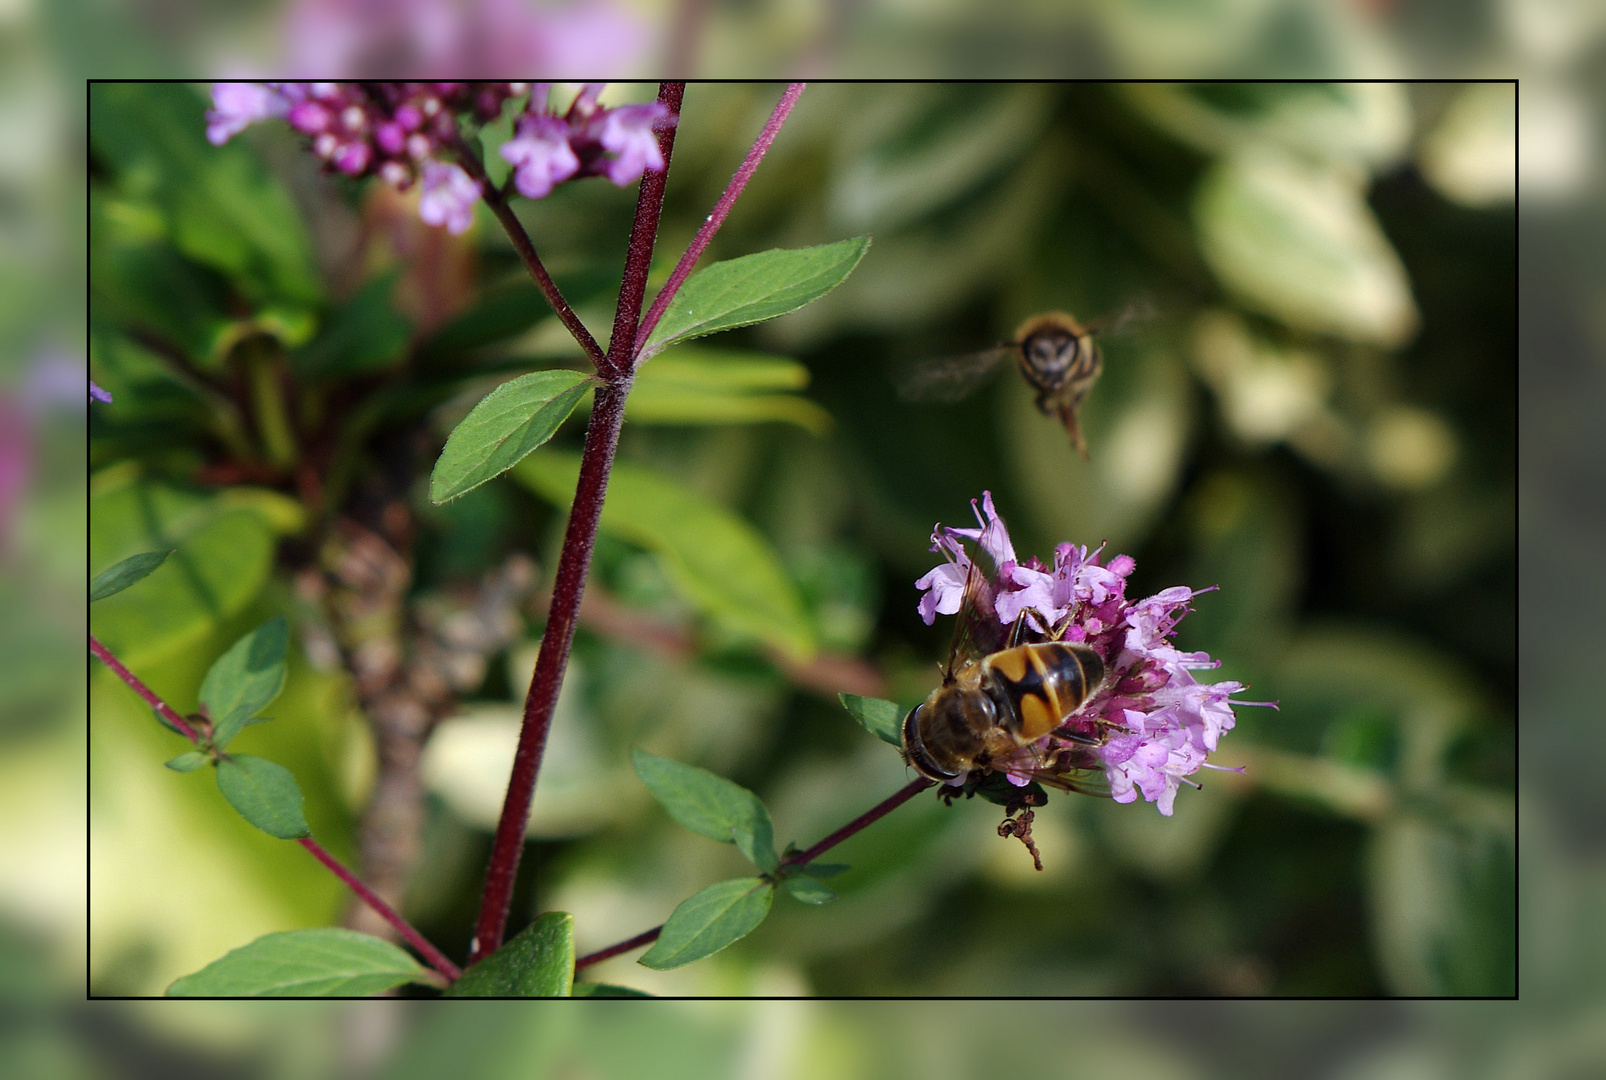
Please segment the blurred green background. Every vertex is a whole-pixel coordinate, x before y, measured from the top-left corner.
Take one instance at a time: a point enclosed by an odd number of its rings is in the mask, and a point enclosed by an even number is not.
[[[733,853],[673,826],[625,766],[632,744],[705,766],[753,788],[772,805],[781,839],[805,846],[907,781],[906,767],[835,705],[838,689],[917,702],[932,688],[950,628],[919,623],[912,581],[929,568],[931,523],[965,521],[970,499],[991,488],[1023,553],[1070,540],[1136,556],[1135,595],[1212,584],[1179,638],[1283,709],[1246,711],[1217,759],[1248,771],[1184,796],[1170,821],[1148,807],[1059,798],[1037,817],[1045,873],[994,831],[992,807],[920,801],[842,847],[841,901],[819,910],[785,901],[756,934],[713,960],[665,974],[612,960],[593,976],[666,994],[1510,995],[1515,992],[1514,757],[1514,216],[1509,202],[1469,207],[1461,189],[1514,122],[1510,85],[894,86],[824,85],[808,92],[709,257],[872,234],[870,255],[842,288],[796,315],[648,363],[611,494],[621,519],[598,546],[586,619],[538,793],[520,922],[539,908],[574,911],[581,953],[657,924],[683,896],[738,869]],[[282,609],[306,646],[272,724],[245,737],[299,774],[318,835],[356,859],[351,831],[378,783],[364,711],[385,706],[346,677],[327,643],[398,650],[417,668],[442,649],[453,690],[419,766],[430,800],[406,910],[449,953],[464,950],[562,521],[562,449],[443,508],[428,504],[423,482],[444,432],[491,385],[539,362],[575,357],[491,222],[455,242],[415,225],[394,196],[317,177],[281,129],[214,151],[201,140],[201,97],[192,87],[104,85],[91,89],[91,369],[117,402],[91,414],[91,570],[150,547],[180,546],[176,564],[94,610],[96,636],[185,709],[208,662],[245,628]],[[211,785],[153,770],[172,741],[108,672],[95,675],[91,737],[91,985],[98,994],[146,994],[258,933],[339,918],[341,892],[296,847],[267,840],[225,812]],[[1083,412],[1093,457],[1083,463],[1008,370],[968,400],[939,407],[900,402],[894,381],[924,359],[989,345],[1035,311],[1114,311],[1137,297],[1156,315],[1105,342],[1107,372]],[[687,91],[660,244],[661,280],[774,101],[774,88],[710,84]],[[578,183],[522,211],[560,286],[600,334],[607,325],[634,193]],[[352,577],[353,527],[386,537],[399,581]],[[534,596],[489,581],[532,560]],[[632,503],[632,481],[662,489]],[[556,442],[578,447],[579,419]]]
[[[1426,0],[1377,5],[1291,0],[1274,4],[1094,5],[972,16],[948,6],[839,5],[828,9],[860,16],[781,61],[799,73],[868,74],[896,55],[903,71],[1071,74],[1521,75],[1521,387],[1523,571],[1519,590],[1526,746],[1519,877],[1523,1005],[1241,1004],[981,1006],[712,1004],[719,1020],[692,1019],[696,1006],[677,1006],[689,1039],[721,1022],[790,1063],[804,1056],[776,1032],[798,1032],[850,1075],[898,1061],[963,1076],[973,1058],[926,1049],[942,1036],[993,1052],[1031,1050],[1035,1067],[1076,1075],[1059,1032],[1076,1019],[1078,1040],[1109,1035],[1132,1070],[1136,1047],[1176,1047],[1146,1070],[1159,1075],[1590,1076],[1606,1061],[1601,1045],[1601,800],[1593,776],[1601,729],[1588,675],[1602,642],[1591,599],[1600,592],[1600,462],[1602,245],[1600,9],[1567,3],[1443,4]],[[387,1060],[420,1054],[389,1006],[61,1006],[58,996],[78,997],[85,975],[83,699],[72,690],[84,670],[82,518],[83,415],[78,405],[26,390],[84,362],[82,75],[205,75],[258,70],[236,62],[246,53],[277,57],[286,37],[285,6],[111,3],[74,22],[74,5],[10,5],[3,13],[5,243],[0,248],[6,283],[0,387],[28,418],[6,417],[6,431],[27,431],[26,481],[14,497],[0,582],[5,588],[6,666],[6,819],[7,1056],[28,1075],[126,1074],[150,1064],[174,1075],[364,1074]],[[748,31],[826,12],[822,6],[710,4],[717,33],[701,39],[693,71],[736,72],[759,51]],[[1290,53],[1267,27],[1336,26],[1339,30]],[[511,1008],[491,1044],[517,1056],[528,1013]],[[1470,183],[1460,197],[1511,209],[1499,167],[1491,184]],[[640,1015],[619,1045],[649,1044],[663,1033]],[[714,1040],[701,1053],[712,1076],[733,1068]],[[1419,162],[1430,114],[1413,110],[1411,142]],[[256,21],[256,35],[209,21],[243,14]],[[645,4],[645,21],[659,28],[673,21],[665,9]],[[976,1024],[930,1026],[962,1007]],[[1397,216],[1386,233],[1403,256],[1407,252]],[[210,913],[211,902],[179,897],[184,911]],[[1411,293],[1424,313],[1429,299],[1413,276]],[[1146,574],[1157,554],[1135,548]],[[1123,18],[1142,32],[1112,35]],[[1181,807],[1195,811],[1219,784]],[[1026,511],[1003,505],[1018,529]],[[1207,395],[1211,425],[1225,422]],[[987,331],[1007,334],[1009,314]],[[447,1041],[429,1027],[415,1037]]]

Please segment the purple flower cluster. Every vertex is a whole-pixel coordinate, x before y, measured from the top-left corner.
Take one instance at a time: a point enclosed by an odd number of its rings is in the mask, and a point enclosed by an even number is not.
[[[604,175],[617,186],[631,185],[646,171],[662,171],[665,167],[656,132],[673,127],[678,118],[659,102],[602,109],[597,102],[603,84],[586,84],[561,116],[548,110],[549,86],[536,84],[527,106],[517,121],[515,137],[502,145],[499,153],[515,168],[514,183],[520,193],[534,200],[548,195],[555,185],[571,178]]]
[[[978,529],[935,528],[932,550],[943,555],[945,561],[915,583],[924,593],[919,603],[920,615],[929,626],[938,614],[958,613],[972,565],[963,541],[974,540],[995,566],[987,581],[993,615],[1005,630],[1022,617],[1035,631],[1050,638],[1085,644],[1097,650],[1107,667],[1104,685],[1065,726],[1104,740],[1092,753],[1103,768],[1116,802],[1132,802],[1139,793],[1169,817],[1179,785],[1206,763],[1223,733],[1234,726],[1233,704],[1229,697],[1245,688],[1238,682],[1199,683],[1191,672],[1220,666],[1204,652],[1181,653],[1170,641],[1197,591],[1181,585],[1134,602],[1125,597],[1126,579],[1136,567],[1132,558],[1121,554],[1103,565],[1099,552],[1066,543],[1057,547],[1052,568],[1036,559],[1018,560],[1005,526],[987,491],[977,512]],[[1019,787],[1055,769],[1058,742],[1048,736],[993,765]]]
[[[499,116],[508,100],[529,92],[529,102],[519,118],[516,136],[501,148],[502,156],[515,166],[514,185],[528,198],[542,198],[563,180],[602,174],[621,187],[636,182],[645,170],[661,171],[664,167],[656,134],[678,120],[660,103],[604,108],[597,103],[603,84],[586,84],[561,116],[548,111],[550,84],[503,82],[278,82],[213,84],[213,108],[207,112],[208,140],[220,146],[252,123],[278,118],[309,138],[311,151],[329,167],[350,177],[376,176],[400,190],[421,181],[419,215],[429,225],[444,225],[455,235],[468,229],[482,192],[479,183],[455,162],[460,143],[459,116],[470,115],[482,123]]]

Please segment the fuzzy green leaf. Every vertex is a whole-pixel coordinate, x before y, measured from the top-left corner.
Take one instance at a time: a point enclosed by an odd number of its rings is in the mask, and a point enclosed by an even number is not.
[[[218,788],[230,804],[252,824],[273,836],[283,839],[293,839],[311,835],[302,809],[303,797],[292,774],[274,762],[248,755],[236,754],[220,761],[217,768]]]
[[[788,358],[744,351],[706,349],[695,346],[679,346],[641,367],[625,407],[628,422],[671,425],[717,425],[774,422],[791,423],[820,435],[833,424],[829,413],[815,403],[792,392],[808,386],[809,372],[804,365]]]
[[[209,759],[207,755],[200,751],[189,751],[166,762],[165,766],[171,770],[183,773],[194,771],[205,765]]]
[[[671,915],[654,945],[639,961],[643,966],[658,970],[666,970],[682,966],[717,952],[748,934],[762,922],[771,907],[774,892],[772,884],[760,878],[753,877],[724,881],[705,888],[681,903]]]
[[[784,884],[788,891],[799,901],[813,905],[819,905],[837,899],[835,892],[820,882],[808,876],[800,875],[784,878]]]
[[[615,461],[600,521],[601,531],[648,549],[657,554],[670,581],[691,604],[729,629],[778,648],[794,659],[808,660],[816,650],[814,630],[797,590],[787,575],[773,546],[740,516],[674,480],[635,464]],[[529,457],[513,470],[513,477],[559,507],[567,508],[574,499],[579,471],[580,456],[547,448]]]
[[[339,928],[318,928],[267,934],[230,952],[199,971],[176,980],[166,991],[168,997],[339,997],[372,995],[425,976],[427,971],[399,947],[373,936]]]
[[[631,754],[636,771],[657,800],[676,821],[700,835],[717,841],[734,842],[746,857],[765,872],[772,872],[779,865],[773,842],[773,828],[768,811],[756,795],[731,781],[707,771],[634,749]]]
[[[240,639],[211,666],[201,686],[200,697],[214,723],[213,744],[221,751],[256,714],[279,694],[285,681],[288,628],[285,618],[279,615]]]
[[[573,916],[562,912],[548,912],[542,914],[527,928],[488,957],[469,969],[445,992],[447,997],[568,997],[572,989],[574,967]]]
[[[94,602],[118,593],[143,579],[156,569],[173,553],[173,548],[162,551],[146,552],[134,555],[122,560],[95,577],[90,586],[90,602]]]
[[[797,309],[822,296],[842,282],[857,265],[871,244],[867,235],[835,243],[798,249],[775,249],[712,264],[693,274],[676,294],[645,347],[644,356],[651,355],[673,343],[771,319]]]
[[[894,702],[844,693],[840,693],[838,697],[851,716],[873,734],[895,747],[902,748],[902,729],[905,711]]]
[[[585,395],[593,380],[581,373],[567,370],[537,371],[509,381],[488,394],[452,431],[431,475],[430,500],[439,504],[466,493],[511,468],[537,447],[548,441]]]

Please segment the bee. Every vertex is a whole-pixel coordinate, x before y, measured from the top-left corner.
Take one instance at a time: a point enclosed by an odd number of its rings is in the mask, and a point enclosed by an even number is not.
[[[1102,768],[1092,751],[1108,740],[1107,731],[1095,736],[1065,726],[1105,687],[1107,670],[1099,653],[1089,646],[1052,639],[1031,629],[1023,615],[1005,635],[994,616],[990,592],[972,564],[942,684],[906,716],[901,731],[906,761],[924,777],[943,784],[1008,757],[1049,734],[1061,745],[1048,752],[1035,779],[1065,790],[1107,796]]]
[[[900,394],[907,400],[956,401],[975,389],[1000,361],[1013,357],[1022,377],[1036,392],[1035,402],[1039,410],[1063,423],[1074,447],[1085,460],[1088,456],[1085,439],[1078,418],[1079,408],[1103,370],[1102,355],[1094,335],[1115,330],[1131,320],[1148,315],[1147,301],[1135,301],[1115,316],[1086,326],[1064,311],[1035,315],[1021,324],[1011,341],[977,353],[932,362],[901,381]]]

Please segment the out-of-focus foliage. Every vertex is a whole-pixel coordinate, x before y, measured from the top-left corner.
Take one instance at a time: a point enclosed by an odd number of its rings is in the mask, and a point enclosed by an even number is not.
[[[992,489],[1023,554],[1073,540],[1135,555],[1138,596],[1177,583],[1207,587],[1181,636],[1282,711],[1244,710],[1219,759],[1247,767],[1179,797],[1176,815],[1059,795],[1036,816],[1041,875],[984,802],[918,799],[831,853],[848,865],[823,908],[784,897],[758,931],[712,958],[672,971],[648,971],[627,954],[585,977],[662,993],[795,993],[1505,995],[1515,992],[1513,222],[1510,204],[1467,209],[1430,183],[1417,153],[1460,154],[1439,120],[1470,90],[1432,85],[892,86],[812,87],[709,252],[709,260],[869,233],[876,241],[844,285],[791,317],[708,340],[697,370],[746,386],[755,350],[802,365],[830,428],[765,416],[637,414],[626,424],[583,619],[532,820],[537,884],[517,918],[567,910],[580,954],[662,922],[686,896],[745,871],[737,852],[675,827],[627,768],[632,745],[730,777],[766,800],[779,843],[810,844],[907,781],[903,762],[842,711],[837,689],[914,703],[933,686],[949,628],[919,623],[912,581],[928,568],[931,523],[964,523],[970,499]],[[582,418],[510,473],[435,508],[426,481],[443,436],[487,390],[515,374],[576,356],[488,217],[461,241],[409,240],[385,197],[313,175],[283,131],[263,130],[229,147],[244,199],[292,205],[324,282],[281,296],[255,268],[273,261],[194,244],[180,156],[156,142],[129,166],[129,130],[202,107],[189,87],[116,88],[118,143],[103,150],[92,107],[94,265],[165,267],[166,288],[109,268],[92,276],[93,371],[117,402],[94,413],[93,571],[141,550],[178,549],[145,583],[95,606],[95,629],[184,708],[212,656],[270,610],[290,612],[303,646],[315,629],[287,586],[339,515],[400,498],[419,525],[409,603],[426,609],[518,550],[554,566]],[[109,861],[91,918],[133,941],[172,942],[195,914],[112,886],[149,858],[190,873],[228,858],[259,864],[259,847],[165,770],[148,714],[100,672],[94,734],[130,749],[96,759],[96,780],[128,789],[96,833]],[[496,657],[424,758],[435,802],[409,915],[450,953],[465,946],[488,834],[533,653],[526,643]],[[1026,315],[1057,308],[1090,318],[1140,299],[1155,315],[1105,339],[1106,372],[1082,411],[1092,460],[1083,462],[1010,371],[965,401],[932,407],[898,399],[898,372],[1004,339]],[[275,723],[240,736],[296,771],[315,833],[331,843],[362,805],[367,741],[352,736],[342,676],[296,661]],[[654,281],[662,281],[774,101],[772,87],[692,85],[681,118]],[[601,184],[570,184],[519,211],[582,319],[604,328],[634,198]],[[325,920],[332,891],[265,889],[255,874],[238,876],[203,930],[213,955],[264,932]],[[160,944],[137,975],[97,944],[90,961],[98,987],[148,993],[201,964]],[[410,327],[404,345],[369,354],[344,295],[397,312],[362,325]]]

